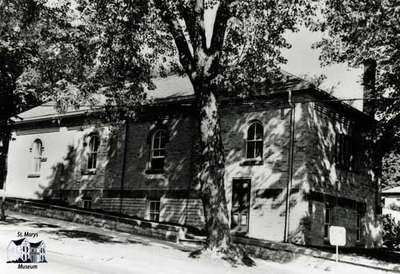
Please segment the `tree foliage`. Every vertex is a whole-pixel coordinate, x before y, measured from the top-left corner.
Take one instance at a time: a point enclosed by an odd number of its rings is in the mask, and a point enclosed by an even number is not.
[[[312,29],[325,32],[326,36],[314,46],[320,48],[322,53],[320,57],[323,64],[346,62],[351,66],[356,67],[372,62],[376,62],[376,79],[375,84],[376,98],[372,100],[364,100],[364,104],[373,104],[377,112],[375,117],[379,119],[378,141],[379,149],[384,155],[383,172],[384,184],[393,183],[395,173],[389,163],[397,162],[392,156],[396,151],[399,143],[400,123],[399,111],[400,107],[399,101],[400,91],[400,65],[398,61],[400,56],[400,23],[400,8],[396,0],[372,0],[341,1],[325,0],[321,10],[321,17],[311,25]]]
[[[400,222],[396,221],[391,215],[387,214],[383,215],[382,219],[383,229],[383,244],[387,247],[391,249],[398,249],[400,244]]]
[[[155,74],[164,76],[170,72],[179,72],[188,76],[192,83],[195,93],[200,145],[201,162],[198,168],[198,179],[201,186],[210,248],[229,248],[230,243],[228,214],[225,197],[224,182],[224,151],[222,143],[217,99],[223,90],[235,93],[248,93],[260,82],[267,80],[276,74],[278,65],[286,61],[281,54],[281,50],[290,47],[284,36],[286,31],[296,31],[299,23],[313,13],[313,2],[306,0],[287,1],[281,0],[251,0],[245,1],[223,0],[152,0],[148,1],[134,0],[66,0],[62,1],[30,0],[0,0],[0,6],[5,24],[0,25],[1,37],[0,49],[14,54],[12,60],[19,69],[11,82],[14,86],[10,89],[15,94],[33,94],[42,100],[54,100],[61,111],[71,105],[76,107],[83,101],[95,102],[98,94],[102,94],[108,103],[129,108],[138,107],[146,98],[143,88],[152,87],[151,76]]]

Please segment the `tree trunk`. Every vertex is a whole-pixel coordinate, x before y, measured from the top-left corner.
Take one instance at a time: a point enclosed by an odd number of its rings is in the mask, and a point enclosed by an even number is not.
[[[0,189],[3,193],[1,198],[0,196],[0,220],[4,221],[6,219],[5,210],[5,183],[7,172],[7,164],[8,148],[10,137],[10,133],[9,129],[6,124],[6,120],[5,122],[1,121],[3,122],[0,122],[0,141],[2,142],[2,146],[0,148]]]
[[[223,143],[222,143],[220,122],[216,97],[212,91],[209,83],[202,82],[194,85],[196,97],[196,102],[200,131],[200,139],[201,159],[198,177],[201,187],[207,234],[207,248],[212,250],[223,251],[227,251],[230,247],[231,240],[230,233],[229,218],[226,200],[224,182],[224,173],[225,167]]]

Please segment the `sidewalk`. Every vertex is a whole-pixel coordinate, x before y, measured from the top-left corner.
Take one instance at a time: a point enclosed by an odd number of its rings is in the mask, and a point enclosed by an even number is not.
[[[112,273],[141,273],[145,274],[166,273],[171,274],[196,273],[228,273],[237,274],[241,273],[258,274],[287,274],[302,273],[306,274],[329,273],[360,273],[364,274],[371,273],[388,273],[376,270],[341,264],[337,266],[330,261],[316,264],[311,260],[298,260],[282,264],[263,260],[255,259],[256,267],[241,266],[233,267],[223,260],[209,256],[203,256],[197,259],[189,258],[189,252],[194,249],[173,243],[111,230],[47,218],[8,212],[9,216],[6,223],[0,221],[0,273],[22,273],[15,264],[6,264],[6,248],[10,240],[16,239],[17,232],[34,231],[39,233],[39,240],[44,240],[47,246],[48,258],[49,263],[38,265],[39,269],[30,271],[29,273],[69,274]]]

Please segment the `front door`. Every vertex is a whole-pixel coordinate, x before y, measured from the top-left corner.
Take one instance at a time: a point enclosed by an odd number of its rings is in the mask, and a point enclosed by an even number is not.
[[[248,179],[234,179],[232,183],[232,199],[231,222],[231,228],[232,232],[240,234],[244,234],[248,232],[249,228],[249,222],[250,200],[250,189],[251,181]]]

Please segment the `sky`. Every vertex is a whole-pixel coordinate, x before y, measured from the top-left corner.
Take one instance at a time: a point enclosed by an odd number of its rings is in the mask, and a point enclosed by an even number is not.
[[[350,68],[345,64],[337,64],[324,67],[321,67],[319,59],[319,50],[313,49],[311,48],[312,44],[322,38],[322,33],[312,32],[302,27],[299,32],[295,33],[291,32],[286,34],[288,41],[292,44],[292,48],[283,51],[283,54],[288,60],[287,64],[282,66],[283,69],[293,74],[302,76],[306,74],[310,76],[323,74],[327,76],[322,88],[328,88],[332,86],[336,86],[333,95],[339,98],[358,98],[362,97],[362,87],[360,83],[360,79],[362,70]],[[359,109],[362,109],[362,100],[353,102],[353,106]]]
[[[319,60],[319,50],[312,49],[312,44],[318,41],[322,38],[322,32],[312,32],[303,27],[301,27],[299,31],[295,33],[289,31],[286,35],[287,40],[292,44],[292,48],[282,52],[284,57],[288,60],[287,64],[282,66],[283,69],[295,75],[300,76],[306,75],[311,76],[324,74],[327,78],[321,87],[323,89],[328,89],[333,86],[336,87],[332,95],[342,99],[347,98],[362,98],[362,88],[360,83],[361,69],[354,69],[350,68],[345,64],[339,64],[322,67]],[[207,42],[209,45],[212,32],[212,27],[214,23],[216,9],[210,9],[205,11],[205,25]],[[362,100],[351,102],[351,105],[361,110],[362,110]]]

